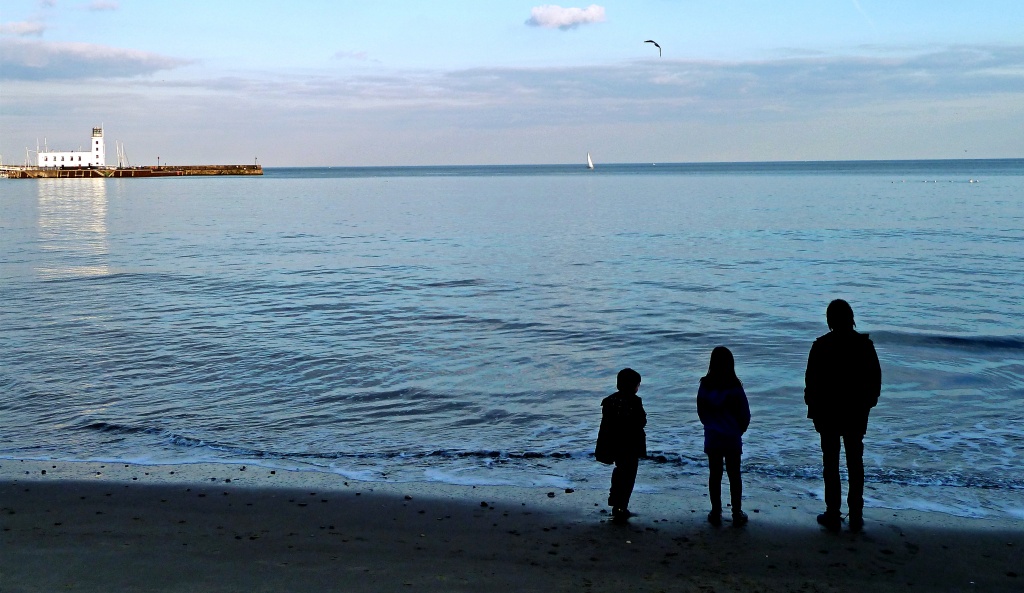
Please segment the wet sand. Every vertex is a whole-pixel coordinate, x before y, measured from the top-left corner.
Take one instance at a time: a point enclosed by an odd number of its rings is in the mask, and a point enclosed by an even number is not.
[[[331,475],[226,465],[144,466],[117,464],[0,461],[0,592],[61,591],[687,591],[1024,591],[1024,522],[959,519],[940,514],[868,509],[865,533],[827,533],[815,524],[816,501],[794,507],[792,501],[750,501],[750,523],[741,529],[708,526],[701,492],[688,499],[636,493],[633,508],[640,513],[623,526],[607,520],[602,491],[355,482]]]

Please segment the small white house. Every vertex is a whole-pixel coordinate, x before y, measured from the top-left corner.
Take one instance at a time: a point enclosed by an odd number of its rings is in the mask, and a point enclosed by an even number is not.
[[[94,127],[92,131],[92,137],[89,151],[74,151],[70,152],[46,151],[37,153],[37,166],[52,168],[68,168],[101,167],[106,166],[105,153],[105,147],[102,127]]]

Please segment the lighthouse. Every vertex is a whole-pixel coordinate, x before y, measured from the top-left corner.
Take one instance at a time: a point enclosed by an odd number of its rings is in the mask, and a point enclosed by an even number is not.
[[[91,163],[95,166],[102,167],[106,165],[105,152],[105,146],[102,127],[93,127],[92,132],[92,154],[93,158]]]
[[[37,153],[37,166],[48,168],[65,168],[106,167],[105,146],[102,127],[93,127],[89,151],[73,151],[69,152],[59,151],[45,151]]]

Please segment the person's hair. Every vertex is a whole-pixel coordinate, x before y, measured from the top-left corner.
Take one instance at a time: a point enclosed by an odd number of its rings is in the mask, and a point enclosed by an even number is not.
[[[834,299],[828,306],[826,313],[827,324],[830,330],[845,329],[851,329],[856,326],[854,315],[852,308],[847,301],[840,299]]]
[[[708,372],[701,380],[701,384],[708,388],[724,388],[739,387],[743,385],[735,373],[735,365],[733,355],[729,349],[723,346],[719,346],[714,348],[711,354]]]
[[[638,372],[630,368],[625,368],[620,371],[617,376],[617,389],[621,390],[634,388],[640,385],[641,381],[641,377]]]

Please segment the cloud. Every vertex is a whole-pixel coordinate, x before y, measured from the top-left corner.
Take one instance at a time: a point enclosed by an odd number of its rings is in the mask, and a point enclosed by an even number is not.
[[[617,118],[628,112],[640,117],[687,113],[698,114],[730,113],[737,114],[797,112],[878,104],[888,101],[919,100],[928,101],[1024,92],[1024,46],[964,46],[900,56],[844,56],[793,58],[773,60],[728,62],[684,60],[639,61],[602,67],[513,69],[483,68],[448,73],[432,84],[434,98],[440,92],[462,101],[476,101],[482,104],[508,103],[518,109],[552,109],[570,114],[578,112],[590,118],[598,108]]]
[[[554,68],[484,68],[448,71],[385,71],[314,75],[286,71],[217,78],[156,77],[2,82],[7,126],[0,138],[0,154],[18,154],[38,136],[76,135],[97,121],[110,123],[109,136],[127,142],[133,157],[158,154],[178,162],[248,162],[258,153],[261,163],[274,165],[463,164],[577,161],[590,149],[604,162],[940,158],[959,157],[968,146],[971,156],[994,158],[1019,156],[1024,147],[1019,131],[1024,123],[1024,44],[1017,46],[949,47],[911,53],[873,50],[866,55],[821,56],[751,61],[640,60],[603,65]],[[117,105],[116,127],[110,120],[110,105]]]
[[[50,8],[56,6],[56,0],[40,0],[39,5],[44,8]]]
[[[875,49],[874,55],[814,56],[754,61],[640,60],[601,67],[478,68],[450,71],[419,71],[348,75],[277,75],[165,81],[128,81],[124,84],[257,96],[298,106],[364,109],[507,109],[545,113],[564,113],[571,118],[592,118],[598,110],[613,118],[651,117],[729,113],[733,114],[776,113],[860,106],[895,101],[928,101],[1024,93],[1024,45],[1018,46],[967,46],[943,48],[915,54],[887,55]],[[172,59],[152,56],[158,65]],[[336,57],[353,58],[347,52]]]
[[[605,22],[605,9],[597,5],[591,5],[584,9],[574,7],[566,8],[556,5],[542,5],[531,9],[531,17],[526,21],[527,25],[545,28],[557,28],[564,31],[575,28],[580,25],[601,22]]]
[[[213,138],[222,138],[221,155],[200,153],[193,138],[182,139],[179,149],[193,156],[177,158],[178,162],[230,162],[249,137],[260,142],[248,153],[278,164],[410,164],[508,162],[565,162],[565,155],[592,149],[604,160],[773,160],[837,158],[943,158],[971,146],[971,154],[999,157],[1021,155],[1024,93],[1024,46],[966,46],[908,49],[859,48],[857,55],[804,56],[752,61],[636,60],[600,66],[395,71],[380,69],[341,74],[330,68],[320,75],[282,71],[213,78],[137,77],[3,81],[5,114],[25,130],[0,136],[0,153],[14,154],[39,133],[40,121],[64,130],[109,119],[110,105],[117,105],[119,126],[147,132],[128,139],[136,154],[147,154],[143,142],[153,142],[150,154],[170,155],[167,145],[185,129],[197,129]],[[167,123],[154,121],[151,113],[167,114]],[[252,125],[252,113],[260,113],[259,125]],[[700,142],[683,142],[679,138],[701,138]],[[0,46],[0,60],[10,53]]]
[[[0,24],[0,35],[25,36],[41,36],[47,27],[44,23],[38,22],[12,22]]]
[[[189,61],[141,51],[124,49],[85,43],[53,43],[15,39],[0,39],[0,80],[60,80],[102,78],[123,78],[139,76],[187,65]]]
[[[591,66],[551,68],[479,68],[450,71],[421,71],[347,75],[295,75],[284,73],[256,76],[184,80],[125,79],[123,85],[160,89],[160,93],[205,93],[252,97],[298,109],[394,110],[450,110],[465,118],[504,112],[515,113],[537,122],[599,120],[649,122],[708,117],[787,117],[833,109],[865,108],[890,102],[930,102],[1024,94],[1024,45],[951,47],[913,54],[888,55],[875,49],[873,55],[811,56],[755,61],[643,60],[607,65],[596,69]],[[154,64],[143,61],[139,68],[174,67],[182,62],[151,55]],[[522,120],[506,118],[508,125],[518,125]],[[352,59],[351,54],[340,52],[339,58]]]
[[[110,0],[95,0],[86,7],[89,11],[112,11],[120,9],[119,2]]]

